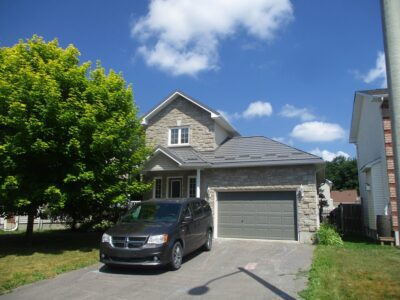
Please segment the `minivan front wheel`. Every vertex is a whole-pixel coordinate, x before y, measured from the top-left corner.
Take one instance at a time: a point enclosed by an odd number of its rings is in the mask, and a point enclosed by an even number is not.
[[[212,240],[213,238],[211,229],[210,229],[207,231],[206,242],[204,245],[204,250],[206,251],[210,251],[212,247]]]
[[[182,246],[180,242],[175,242],[175,244],[173,246],[171,253],[171,260],[170,265],[172,270],[177,270],[181,267],[183,255],[183,251]]]

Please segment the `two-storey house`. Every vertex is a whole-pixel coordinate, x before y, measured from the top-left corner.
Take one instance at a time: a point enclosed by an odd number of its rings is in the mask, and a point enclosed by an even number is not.
[[[142,123],[145,127],[147,145],[155,148],[145,167],[144,176],[154,180],[153,193],[146,198],[202,197],[209,201],[213,210],[215,231],[213,236],[258,239],[289,240],[298,240],[302,242],[311,242],[312,234],[319,228],[317,182],[323,181],[324,161],[318,157],[262,136],[242,137],[220,113],[200,102],[180,92],[174,92],[143,117]]]

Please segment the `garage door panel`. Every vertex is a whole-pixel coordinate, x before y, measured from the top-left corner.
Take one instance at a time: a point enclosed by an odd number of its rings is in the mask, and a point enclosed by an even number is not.
[[[224,192],[218,194],[218,236],[223,237],[250,238],[261,239],[295,240],[297,238],[296,229],[296,212],[295,201],[296,197],[294,192]]]

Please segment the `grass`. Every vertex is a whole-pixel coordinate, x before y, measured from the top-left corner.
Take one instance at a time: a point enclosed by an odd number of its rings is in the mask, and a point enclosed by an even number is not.
[[[400,299],[400,250],[396,248],[388,246],[382,246],[365,241],[360,240],[344,241],[344,246],[329,246],[319,245],[315,248],[313,263],[310,271],[308,288],[300,293],[300,296],[306,299]]]
[[[26,245],[24,233],[18,232],[0,234],[0,294],[3,294],[19,286],[41,280],[54,277],[58,274],[87,266],[98,262],[98,248],[100,240],[100,233],[94,233],[72,232],[68,230],[53,230],[51,231],[35,232],[31,246]]]

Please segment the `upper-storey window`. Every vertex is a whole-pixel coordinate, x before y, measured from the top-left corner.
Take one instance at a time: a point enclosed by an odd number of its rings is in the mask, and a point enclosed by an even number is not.
[[[172,128],[170,129],[169,140],[169,144],[172,145],[188,145],[189,143],[189,128],[187,127],[181,127],[177,128]]]

